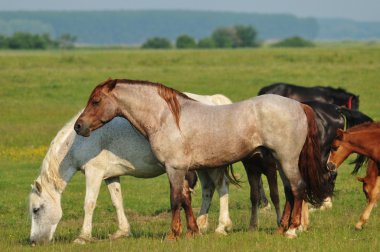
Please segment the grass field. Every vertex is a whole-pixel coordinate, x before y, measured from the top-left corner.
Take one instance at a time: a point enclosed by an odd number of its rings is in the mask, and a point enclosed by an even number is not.
[[[31,184],[38,175],[41,162],[51,141],[59,129],[86,103],[89,93],[96,84],[109,77],[149,80],[166,84],[179,90],[203,94],[222,93],[237,101],[256,95],[260,88],[271,83],[280,81],[308,85],[324,85],[339,86],[360,95],[360,111],[380,121],[380,46],[375,43],[351,47],[320,47],[309,49],[272,49],[268,48],[249,50],[185,50],[151,51],[114,49],[110,50],[39,51],[0,51],[0,231],[0,251],[31,249],[27,241],[30,229],[30,220],[27,213],[27,198]],[[375,208],[369,222],[361,232],[355,231],[354,226],[366,202],[359,183],[350,174],[352,167],[345,163],[340,169],[337,183],[333,210],[312,213],[310,230],[300,235],[298,239],[290,240],[272,234],[276,228],[274,211],[261,211],[259,215],[259,231],[248,231],[250,206],[248,184],[244,183],[242,189],[231,186],[230,201],[231,217],[234,223],[234,230],[228,237],[222,237],[212,234],[218,220],[218,200],[215,196],[210,218],[210,231],[200,237],[188,240],[184,238],[177,242],[167,242],[162,240],[169,228],[170,219],[169,206],[169,188],[166,176],[146,180],[124,177],[122,181],[125,208],[132,228],[132,237],[117,241],[105,241],[83,246],[72,244],[80,230],[83,218],[84,176],[78,173],[64,191],[62,205],[64,214],[55,234],[55,243],[32,249],[45,250],[75,250],[188,251],[290,250],[335,251],[379,251],[380,210]],[[116,229],[116,215],[105,187],[103,185],[95,212],[93,236],[103,240]],[[198,185],[192,205],[197,209],[200,205],[201,191]],[[236,169],[246,182],[242,166],[237,163]]]

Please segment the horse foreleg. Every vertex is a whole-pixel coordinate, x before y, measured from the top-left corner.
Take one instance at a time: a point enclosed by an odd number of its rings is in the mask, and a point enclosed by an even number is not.
[[[309,224],[309,208],[308,203],[304,200],[303,199],[302,206],[301,223],[301,225],[299,229],[301,231],[307,231]]]
[[[192,237],[200,233],[196,222],[195,216],[194,216],[191,204],[191,193],[188,181],[186,179],[184,182],[183,190],[184,200],[182,204],[183,207],[185,211],[187,226],[187,231],[186,236],[188,237]]]
[[[260,208],[266,208],[270,209],[270,205],[266,196],[265,191],[263,187],[263,182],[261,177],[260,175],[259,186],[259,202],[258,204]]]
[[[84,243],[93,241],[92,236],[92,221],[93,215],[102,180],[103,180],[103,172],[95,167],[85,167],[86,187],[86,192],[84,206],[84,210],[85,214],[82,228],[79,237],[73,241],[76,243],[84,244]]]
[[[120,178],[118,177],[113,177],[105,180],[112,200],[112,202],[116,210],[118,221],[118,229],[114,234],[110,235],[110,239],[113,240],[129,236],[130,234],[130,225],[125,215],[122,195],[120,183]]]
[[[252,160],[245,160],[243,162],[247,175],[250,186],[251,211],[250,227],[248,228],[253,229],[257,229],[258,224],[258,220],[257,212],[258,214],[259,193],[259,187],[261,172],[260,174],[254,166],[253,168],[253,164]]]
[[[207,172],[210,170],[201,170],[197,171],[198,176],[201,182],[202,190],[202,202],[201,207],[197,221],[198,226],[201,231],[202,232],[206,232],[208,228],[208,212],[211,205],[211,203],[214,191],[215,191],[215,187],[213,181],[212,181],[209,173]]]

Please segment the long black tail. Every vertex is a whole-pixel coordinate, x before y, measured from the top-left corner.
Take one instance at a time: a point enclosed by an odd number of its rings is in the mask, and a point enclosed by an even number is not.
[[[230,183],[240,188],[241,187],[240,182],[241,184],[241,180],[237,178],[235,174],[233,169],[233,165],[231,164],[227,166],[225,170],[225,175],[227,178],[229,182]]]

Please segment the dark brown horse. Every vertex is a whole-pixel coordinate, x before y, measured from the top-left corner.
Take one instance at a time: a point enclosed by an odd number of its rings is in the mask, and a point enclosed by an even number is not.
[[[363,190],[367,199],[367,205],[359,221],[356,225],[356,229],[362,229],[363,224],[365,224],[369,217],[372,209],[380,197],[380,179],[379,175],[380,163],[380,122],[374,123],[365,123],[354,127],[346,131],[338,129],[336,138],[333,142],[327,165],[330,170],[334,170],[338,168],[349,155],[354,152],[371,158],[368,164],[367,175],[363,178],[358,178],[359,181],[363,182]],[[357,172],[360,167],[356,167],[354,172]]]

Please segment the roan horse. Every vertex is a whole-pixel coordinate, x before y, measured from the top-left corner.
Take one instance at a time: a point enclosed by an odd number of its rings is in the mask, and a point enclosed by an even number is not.
[[[320,86],[312,87],[307,87],[299,86],[291,84],[283,83],[275,83],[261,89],[258,94],[260,95],[267,94],[277,94],[286,97],[294,99],[301,102],[312,101],[316,101],[334,104],[341,106],[344,106],[350,109],[358,110],[359,106],[359,96],[348,92],[341,88],[324,87]]]
[[[359,222],[355,225],[356,229],[362,229],[363,224],[368,220],[372,209],[380,197],[380,176],[379,178],[380,171],[380,123],[365,123],[357,126],[345,131],[338,129],[336,137],[333,142],[331,151],[328,159],[327,166],[332,170],[337,169],[350,154],[354,152],[371,158],[368,164],[367,175],[363,178],[358,178],[359,181],[363,182],[363,190],[367,198],[367,205],[363,213],[360,217]],[[355,167],[354,173],[358,171],[360,167]]]
[[[82,136],[90,136],[91,131],[97,129],[118,116],[124,117],[147,138],[155,155],[165,167],[169,179],[171,191],[170,196],[172,215],[171,233],[166,238],[175,239],[179,237],[181,231],[180,210],[182,205],[186,213],[187,235],[192,236],[199,232],[192,210],[190,198],[183,194],[184,179],[187,171],[209,167],[218,168],[242,160],[250,180],[252,165],[251,156],[260,149],[270,150],[279,164],[281,176],[286,188],[286,201],[283,215],[278,232],[282,233],[286,230],[286,236],[295,237],[295,232],[301,221],[301,210],[302,200],[306,198],[312,203],[321,204],[324,198],[331,193],[331,187],[327,181],[329,176],[327,169],[321,165],[317,129],[312,109],[294,100],[275,95],[262,96],[229,105],[215,106],[204,105],[175,90],[160,84],[143,81],[125,80],[106,80],[98,85],[91,94],[85,109],[75,124],[75,131]]]
[[[352,110],[332,104],[322,102],[312,101],[310,102],[303,102],[314,110],[316,117],[315,116],[318,129],[318,133],[320,142],[320,146],[321,160],[323,165],[327,165],[327,160],[329,155],[332,143],[336,135],[337,128],[350,128],[356,125],[366,122],[372,122],[372,119],[366,115],[358,111]],[[255,163],[254,176],[260,177],[263,172],[268,180],[272,201],[276,209],[279,209],[278,192],[276,172],[276,164],[270,155],[266,155],[261,159],[255,159]],[[365,160],[365,156],[359,155],[357,159],[354,162],[356,167],[360,167]],[[265,194],[260,187],[260,196],[262,200],[267,201]],[[331,203],[328,199],[324,204],[325,208],[331,207]],[[257,224],[257,220],[251,220],[251,224],[253,225]],[[256,198],[253,202],[257,205],[259,200]],[[255,211],[254,207],[252,211]],[[305,214],[306,208],[304,212]]]
[[[41,173],[32,186],[32,191],[29,197],[29,205],[32,222],[30,238],[32,244],[46,242],[52,239],[56,227],[62,216],[61,201],[61,195],[73,175],[79,170],[85,173],[86,181],[86,194],[84,207],[85,215],[81,232],[75,242],[80,243],[91,242],[92,218],[102,179],[106,181],[113,204],[116,209],[118,220],[118,230],[109,238],[114,239],[128,236],[130,232],[130,226],[124,212],[119,176],[126,175],[143,178],[154,177],[164,173],[165,169],[154,156],[147,141],[131,125],[128,121],[122,118],[117,118],[101,129],[96,132],[88,139],[78,136],[74,130],[74,123],[80,114],[78,114],[60,130],[51,145],[42,164]],[[202,185],[202,205],[199,218],[197,220],[198,224],[202,230],[206,230],[208,225],[208,212],[213,194],[216,187],[220,197],[220,207],[219,224],[215,232],[224,234],[231,229],[232,223],[229,216],[228,201],[228,183],[222,169],[200,170],[198,174]],[[188,93],[187,95],[206,104],[215,105],[228,104],[232,102],[224,95],[202,96]]]

